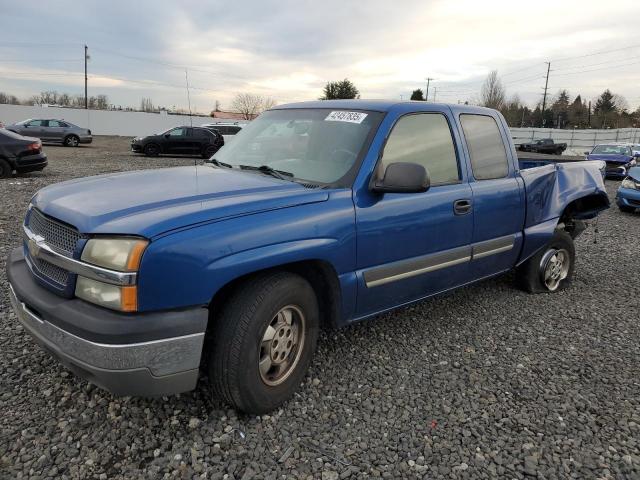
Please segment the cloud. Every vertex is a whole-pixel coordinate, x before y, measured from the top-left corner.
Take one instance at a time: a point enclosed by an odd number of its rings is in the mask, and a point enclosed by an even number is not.
[[[634,49],[587,57],[582,56],[640,43],[640,35],[631,27],[621,29],[621,19],[639,18],[640,4],[626,1],[595,2],[540,0],[533,4],[499,0],[371,1],[363,2],[292,0],[247,0],[237,3],[189,1],[168,3],[89,0],[81,3],[69,2],[8,3],[3,7],[4,39],[25,39],[23,25],[28,23],[45,45],[0,45],[0,90],[34,93],[52,87],[80,90],[82,86],[82,62],[71,65],[81,78],[60,76],[22,77],[10,73],[28,68],[45,74],[64,70],[53,60],[82,58],[84,43],[90,47],[90,93],[107,93],[114,104],[137,105],[141,96],[152,96],[155,104],[186,106],[184,66],[188,67],[192,95],[204,111],[217,99],[228,106],[236,92],[251,91],[286,101],[319,98],[325,81],[351,78],[364,96],[374,98],[408,96],[413,89],[424,86],[428,76],[440,100],[455,101],[477,95],[488,71],[498,68],[509,94],[519,93],[522,99],[531,103],[539,101],[547,61],[552,60],[551,92],[564,88],[590,99],[607,87],[627,97],[633,108],[640,102],[640,86],[637,81],[640,65],[619,66],[625,58],[633,57]],[[570,75],[571,71],[598,62],[615,67],[582,75]],[[2,59],[18,59],[27,63],[13,64]]]

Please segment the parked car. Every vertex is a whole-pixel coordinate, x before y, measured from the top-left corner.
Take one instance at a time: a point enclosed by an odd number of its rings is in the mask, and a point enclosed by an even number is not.
[[[220,133],[224,137],[225,141],[231,140],[236,134],[240,132],[245,125],[241,123],[237,122],[222,122],[218,123],[210,123],[201,125],[203,128],[212,129]]]
[[[560,155],[565,151],[567,147],[567,143],[555,143],[553,139],[549,138],[537,140],[529,143],[523,143],[519,145],[519,150],[524,151]]]
[[[640,167],[635,166],[628,170],[628,175],[622,182],[617,192],[616,198],[616,202],[620,210],[624,212],[630,213],[640,208]]]
[[[144,137],[137,137],[132,140],[131,146],[131,150],[136,153],[143,153],[148,156],[155,156],[163,154],[198,155],[204,158],[208,158],[215,154],[224,144],[224,140],[221,134],[205,128],[182,126],[173,128],[165,132]]]
[[[21,122],[14,123],[6,126],[7,129],[16,133],[38,138],[44,142],[61,143],[66,146],[72,147],[76,147],[80,144],[88,144],[92,142],[92,135],[91,130],[77,126],[65,120],[47,119],[29,119]]]
[[[586,160],[601,160],[606,162],[606,177],[614,179],[623,179],[626,177],[628,168],[635,165],[636,161],[640,154],[634,155],[630,144],[599,144],[594,147],[591,152],[585,151]]]
[[[321,325],[343,326],[514,269],[519,286],[530,292],[556,292],[570,285],[574,272],[575,238],[586,228],[584,222],[610,206],[597,162],[559,163],[521,170],[505,119],[494,109],[434,103],[348,100],[309,102],[279,106],[262,114],[206,164],[92,177],[45,187],[32,197],[24,223],[24,244],[11,253],[7,265],[10,298],[21,322],[31,335],[77,374],[119,395],[164,395],[194,389],[201,365],[205,364],[214,394],[240,410],[257,414],[276,409],[297,390],[310,364]],[[259,141],[272,133],[279,143]]]
[[[18,173],[24,173],[43,170],[47,165],[47,156],[42,150],[42,145],[39,139],[31,137],[25,137],[5,129],[0,129],[0,178],[8,178],[14,171]]]

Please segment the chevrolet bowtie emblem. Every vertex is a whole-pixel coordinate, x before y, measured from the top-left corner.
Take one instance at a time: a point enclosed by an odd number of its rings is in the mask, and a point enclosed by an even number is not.
[[[40,244],[44,243],[44,239],[42,236],[36,235],[32,237],[31,237],[28,242],[28,248],[29,252],[32,257],[38,257],[41,248]]]

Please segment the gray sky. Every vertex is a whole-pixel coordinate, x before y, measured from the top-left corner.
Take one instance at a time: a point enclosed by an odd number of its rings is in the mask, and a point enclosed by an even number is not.
[[[83,92],[83,44],[89,45],[89,95],[106,94],[115,105],[139,106],[141,97],[151,97],[155,105],[187,107],[184,67],[188,67],[192,104],[198,111],[209,112],[217,99],[228,109],[235,93],[250,92],[271,96],[279,103],[318,98],[326,81],[348,77],[357,85],[363,98],[407,98],[413,89],[426,87],[425,77],[432,77],[430,97],[436,92],[436,101],[455,102],[479,97],[481,83],[489,70],[498,69],[509,95],[516,94],[532,106],[541,99],[547,60],[552,62],[548,91],[553,97],[562,87],[591,101],[607,87],[626,98],[632,110],[640,105],[640,1],[540,0],[535,2],[482,0],[364,1],[332,0],[226,1],[64,1],[0,0],[0,90],[23,98],[47,89],[79,95]]]

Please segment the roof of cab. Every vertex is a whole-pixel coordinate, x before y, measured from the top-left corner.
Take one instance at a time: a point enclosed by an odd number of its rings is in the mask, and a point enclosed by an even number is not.
[[[363,99],[349,99],[347,100],[321,100],[300,102],[278,105],[272,108],[273,110],[284,109],[316,108],[331,109],[346,109],[365,110],[383,112],[389,112],[393,107],[412,105],[418,106],[417,110],[428,110],[428,106],[437,106],[441,108],[444,106],[448,106],[454,111],[476,112],[481,113],[494,112],[494,110],[488,108],[461,104],[452,104],[434,103],[422,101],[373,100]]]

